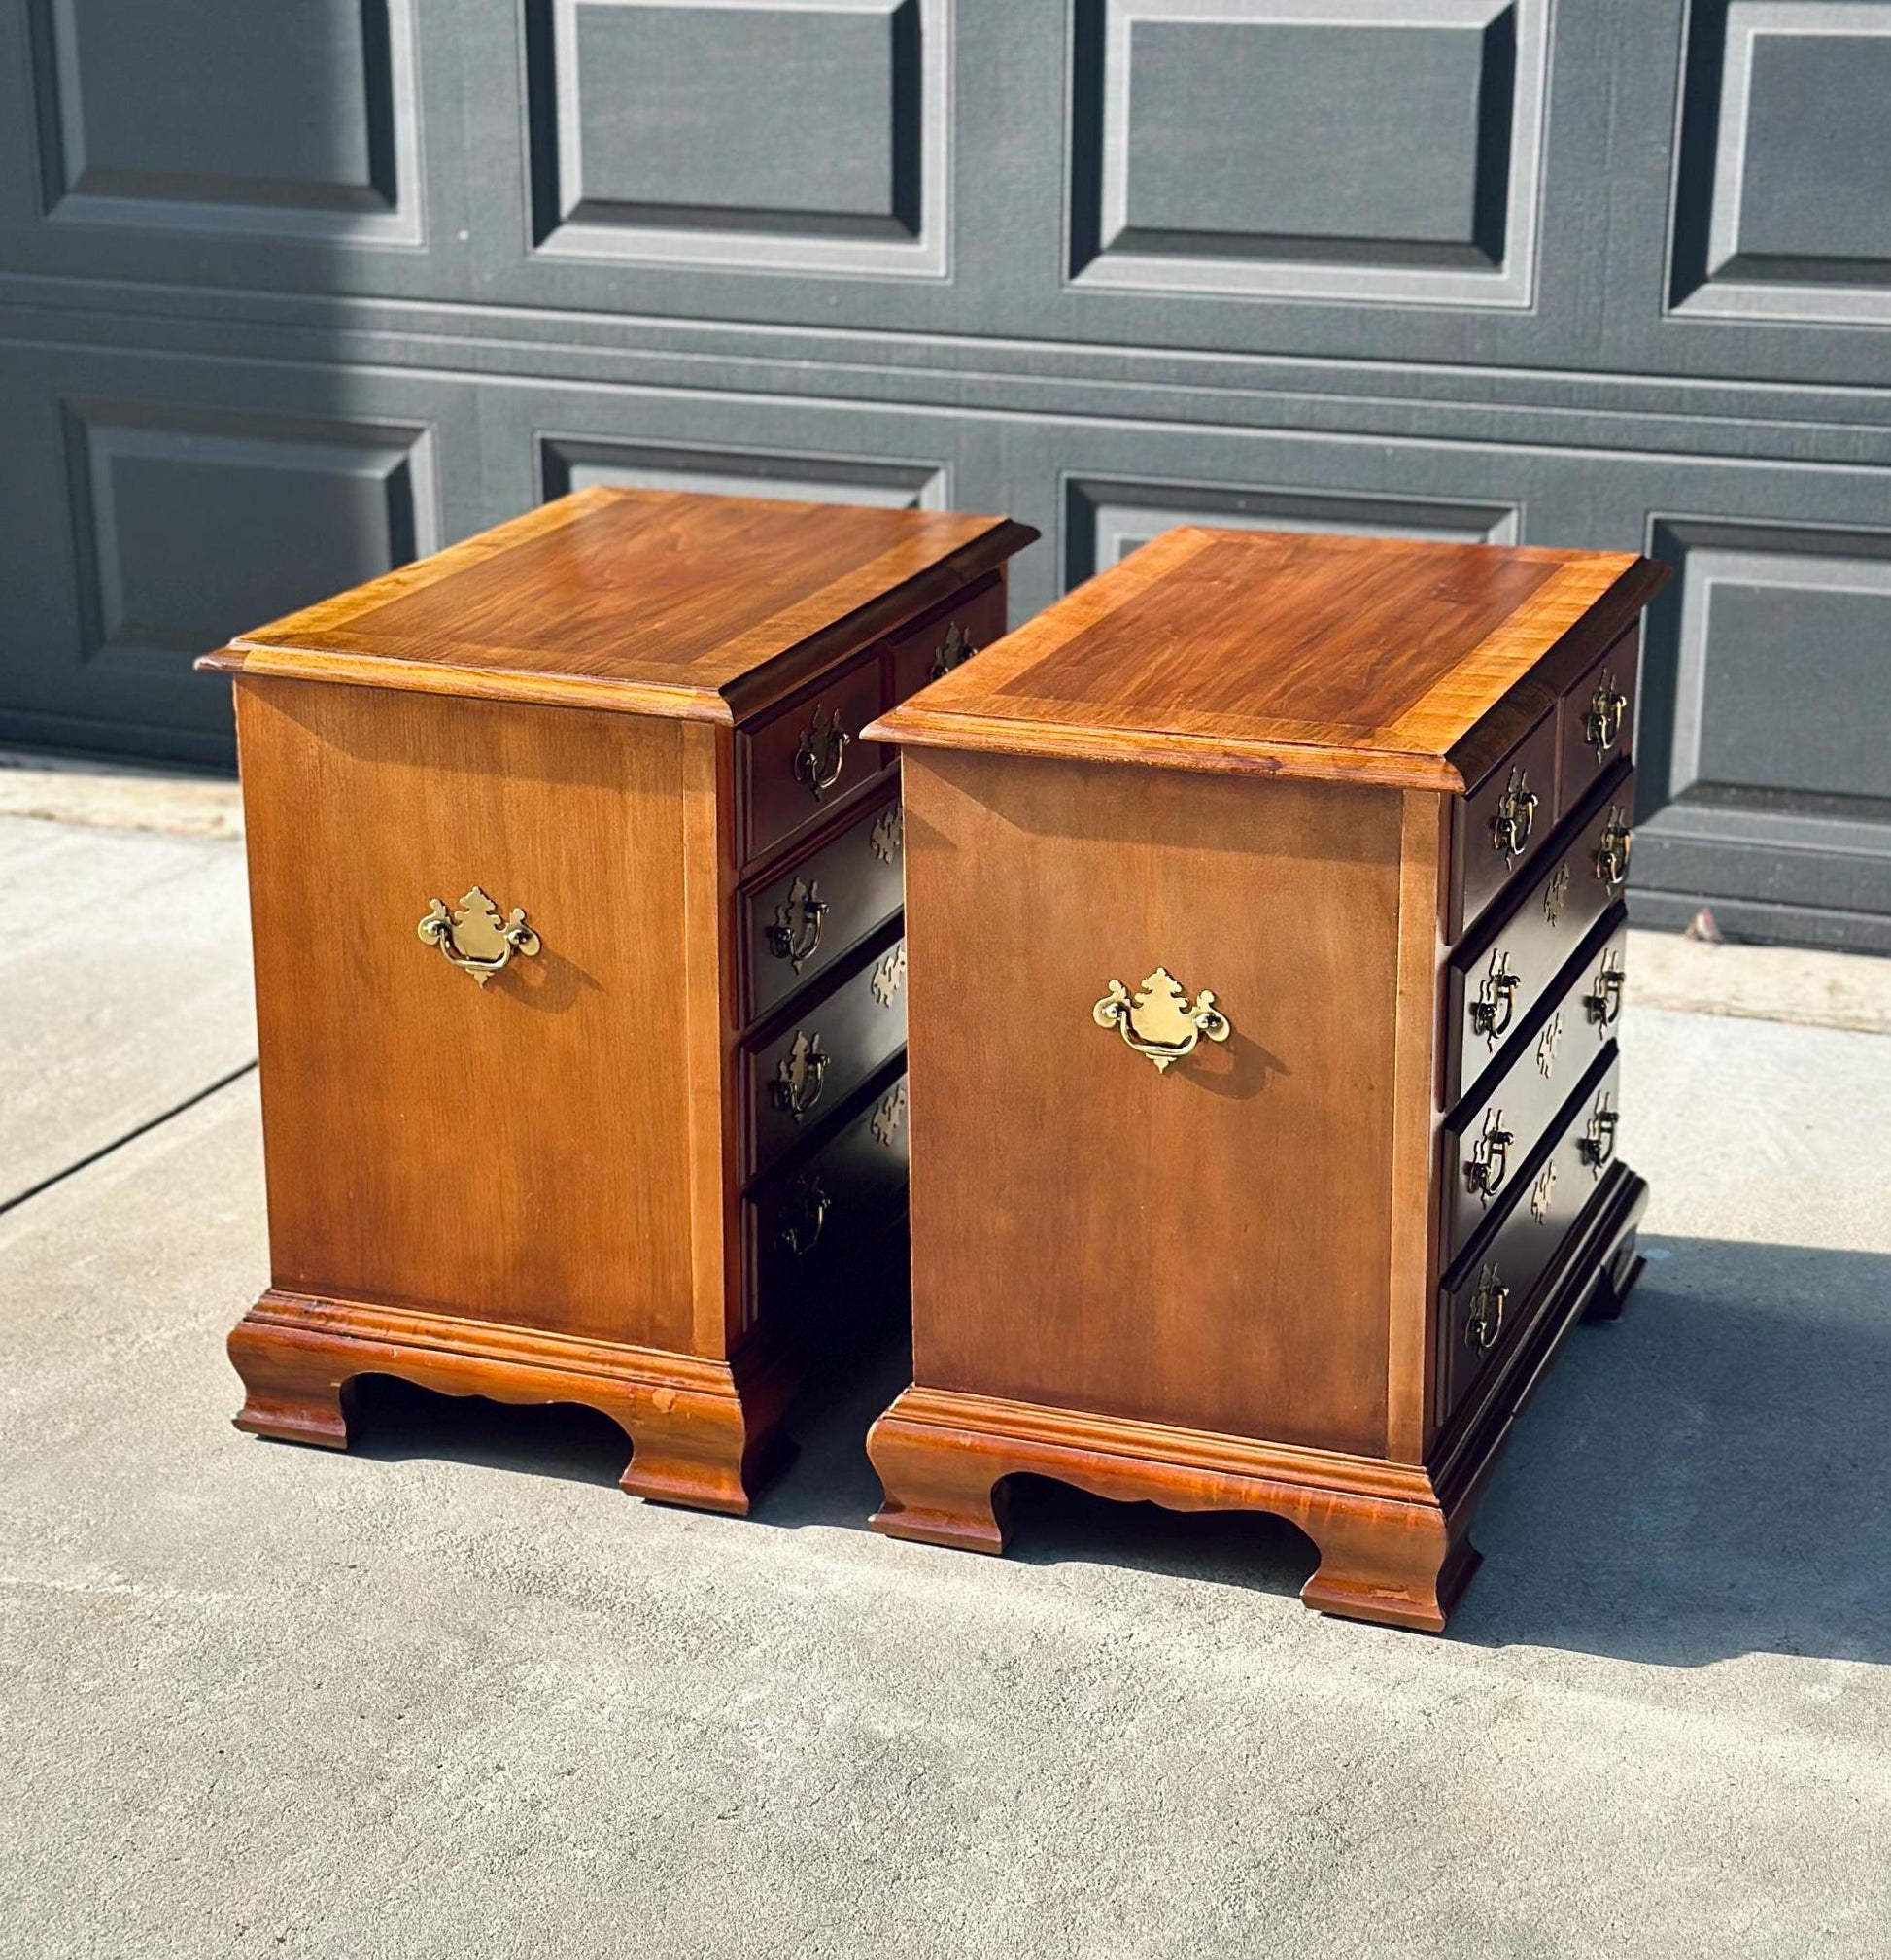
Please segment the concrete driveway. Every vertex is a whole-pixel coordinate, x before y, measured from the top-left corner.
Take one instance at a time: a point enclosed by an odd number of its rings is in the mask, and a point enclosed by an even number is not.
[[[266,1276],[240,842],[0,816],[0,1954],[25,1956],[803,1956],[1876,1955],[1891,1949],[1891,964],[1641,942],[1623,1150],[1654,1183],[1649,1273],[1619,1325],[1580,1328],[1522,1427],[1476,1531],[1487,1560],[1442,1639],[1316,1618],[1293,1598],[1313,1557],[1291,1530],[1261,1519],[1175,1516],[1028,1487],[1014,1558],[998,1563],[876,1538],[862,1430],[905,1377],[897,1339],[850,1357],[799,1413],[803,1459],[747,1523],[642,1506],[613,1488],[625,1448],[601,1418],[439,1401],[391,1386],[369,1399],[363,1448],[345,1458],[240,1437],[222,1338]]]

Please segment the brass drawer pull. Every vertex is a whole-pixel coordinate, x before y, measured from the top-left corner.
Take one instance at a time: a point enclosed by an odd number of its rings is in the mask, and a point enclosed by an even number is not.
[[[1552,1080],[1563,1034],[1563,1014],[1560,1007],[1540,1032],[1535,1055],[1538,1071],[1546,1081]]]
[[[881,957],[873,970],[870,980],[870,989],[877,1004],[883,1009],[891,1009],[905,981],[907,967],[906,944],[903,938]]]
[[[459,910],[452,911],[435,897],[416,928],[422,942],[437,946],[449,962],[469,973],[482,987],[510,962],[515,953],[532,958],[541,951],[540,936],[529,925],[525,909],[514,908],[502,922],[495,902],[477,884],[461,899]]]
[[[1472,1028],[1494,1046],[1511,1024],[1516,994],[1521,984],[1521,977],[1510,969],[1508,951],[1495,949],[1489,970],[1479,984],[1478,994],[1469,1011]]]
[[[794,775],[817,800],[839,781],[850,738],[822,705],[817,703],[809,726],[803,732],[794,761]]]
[[[1498,800],[1493,821],[1493,846],[1512,863],[1524,853],[1532,830],[1535,811],[1540,799],[1528,786],[1527,772],[1519,766],[1512,769],[1505,788]]]
[[[1620,953],[1613,947],[1604,950],[1592,991],[1584,998],[1585,1011],[1591,1023],[1604,1030],[1614,1025],[1620,1016],[1625,980]]]
[[[818,948],[828,903],[819,896],[817,880],[808,882],[797,877],[791,885],[788,898],[777,907],[766,933],[770,952],[774,958],[788,960],[797,974]]]
[[[875,857],[883,864],[892,864],[903,846],[903,804],[893,804],[875,822],[869,835],[869,845]]]
[[[1546,924],[1553,930],[1558,926],[1566,901],[1571,880],[1568,863],[1564,861],[1556,867],[1544,888],[1542,910]]]
[[[833,1201],[815,1175],[803,1175],[797,1182],[778,1227],[776,1238],[777,1245],[795,1257],[805,1257],[815,1250],[833,1207]]]
[[[1487,1200],[1496,1196],[1503,1186],[1508,1168],[1507,1152],[1515,1141],[1514,1134],[1501,1126],[1501,1110],[1493,1108],[1487,1112],[1482,1129],[1464,1165],[1465,1182],[1470,1192]]]
[[[797,1030],[788,1055],[777,1064],[775,1081],[771,1084],[771,1099],[775,1109],[789,1115],[797,1126],[818,1103],[824,1088],[829,1056],[821,1048],[819,1035]]]
[[[906,1082],[902,1080],[880,1099],[871,1118],[870,1129],[875,1142],[882,1148],[892,1150],[896,1145],[908,1112],[908,1090]]]
[[[1578,1144],[1580,1157],[1599,1174],[1613,1159],[1620,1115],[1611,1105],[1609,1091],[1602,1091],[1598,1097],[1584,1134]]]
[[[1464,1327],[1465,1342],[1478,1354],[1488,1354],[1500,1337],[1510,1289],[1500,1283],[1496,1262],[1490,1262],[1483,1267],[1471,1309]]]
[[[948,625],[945,637],[934,655],[928,671],[928,680],[939,680],[961,666],[978,651],[961,626],[955,621]]]
[[[1553,1159],[1544,1164],[1530,1189],[1530,1208],[1531,1217],[1538,1225],[1545,1225],[1549,1222],[1557,1179],[1557,1162]]]
[[[1595,752],[1599,766],[1604,761],[1620,738],[1628,698],[1616,687],[1608,671],[1604,669],[1589,705],[1586,720],[1586,739]]]
[[[1626,813],[1620,805],[1611,807],[1608,820],[1601,834],[1595,859],[1596,877],[1612,890],[1624,883],[1629,871],[1633,834],[1633,829],[1625,820]]]
[[[1160,1074],[1192,1052],[1202,1038],[1224,1044],[1231,1031],[1230,1023],[1218,1008],[1213,990],[1202,990],[1191,1004],[1186,991],[1164,967],[1158,967],[1143,983],[1133,998],[1123,983],[1114,979],[1108,981],[1106,995],[1092,1006],[1093,1020],[1104,1029],[1115,1027],[1127,1047],[1151,1059]]]

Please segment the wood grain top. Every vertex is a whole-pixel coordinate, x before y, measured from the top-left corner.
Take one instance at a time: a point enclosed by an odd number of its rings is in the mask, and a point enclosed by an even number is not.
[[[1667,575],[1665,567],[1633,555],[1186,527],[1163,534],[886,715],[867,733],[902,743],[1145,762],[1187,768],[1373,780],[1405,787],[1459,790],[1473,784],[1602,644],[1626,627]]]
[[[998,517],[594,487],[569,496],[381,578],[243,636],[197,664],[207,669],[728,721],[1006,559],[1037,536],[1033,530]]]

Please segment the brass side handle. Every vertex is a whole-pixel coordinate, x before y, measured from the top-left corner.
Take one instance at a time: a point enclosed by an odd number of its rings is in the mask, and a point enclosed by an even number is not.
[[[1516,996],[1521,984],[1521,977],[1510,968],[1508,951],[1494,948],[1488,971],[1481,980],[1477,995],[1470,1008],[1469,1016],[1473,1029],[1494,1046],[1511,1025]]]
[[[1465,1182],[1470,1192],[1488,1201],[1502,1189],[1508,1169],[1508,1151],[1515,1141],[1514,1133],[1502,1127],[1501,1110],[1494,1107],[1487,1111],[1482,1129],[1464,1165]]]
[[[799,1178],[781,1217],[776,1236],[778,1246],[797,1258],[808,1256],[818,1244],[833,1207],[833,1201],[816,1175],[807,1174]]]
[[[1608,819],[1600,836],[1595,859],[1595,871],[1598,878],[1612,890],[1625,882],[1629,871],[1633,834],[1621,805],[1611,806]]]
[[[775,1109],[789,1116],[797,1126],[818,1103],[824,1089],[829,1056],[821,1046],[819,1034],[798,1029],[788,1053],[777,1065],[775,1079],[771,1084],[771,1100]]]
[[[1465,1342],[1478,1354],[1488,1354],[1500,1337],[1510,1289],[1500,1282],[1498,1266],[1494,1260],[1483,1266],[1473,1303],[1464,1327]]]
[[[1527,771],[1519,766],[1512,768],[1507,783],[1498,800],[1493,821],[1493,847],[1512,863],[1524,853],[1531,834],[1539,798],[1529,788]]]
[[[1604,950],[1592,989],[1583,999],[1588,1021],[1604,1032],[1618,1022],[1621,1011],[1625,979],[1620,953],[1614,947]]]
[[[794,775],[817,801],[837,784],[842,774],[846,750],[851,739],[821,704],[817,704],[808,727],[803,731],[794,760]]]
[[[788,888],[788,895],[775,909],[768,928],[769,951],[777,959],[784,959],[798,974],[821,947],[821,922],[827,915],[827,901],[821,895],[820,880],[797,878]]]
[[[944,640],[936,651],[929,667],[928,679],[936,681],[960,667],[978,651],[961,625],[955,621],[948,625]]]
[[[1620,738],[1629,698],[1617,688],[1609,671],[1604,668],[1588,707],[1585,726],[1586,739],[1595,752],[1599,767],[1604,761]]]
[[[1192,1052],[1202,1039],[1224,1044],[1232,1030],[1229,1021],[1217,1006],[1213,990],[1202,990],[1192,1000],[1165,967],[1159,967],[1144,980],[1134,997],[1119,980],[1109,980],[1105,996],[1094,1004],[1091,1016],[1098,1026],[1117,1029],[1125,1045],[1151,1060],[1160,1074]]]
[[[437,947],[450,963],[470,974],[482,988],[494,975],[503,970],[516,954],[533,958],[542,949],[539,935],[530,926],[525,909],[515,907],[503,920],[491,897],[476,884],[463,898],[455,911],[434,897],[417,927],[419,939]]]
[[[1614,1158],[1620,1113],[1613,1108],[1610,1093],[1606,1090],[1599,1093],[1583,1135],[1578,1141],[1579,1156],[1598,1174]]]

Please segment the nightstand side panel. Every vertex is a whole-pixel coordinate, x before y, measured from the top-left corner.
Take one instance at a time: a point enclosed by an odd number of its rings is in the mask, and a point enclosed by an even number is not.
[[[1398,791],[988,754],[910,751],[904,756],[910,949],[915,1372],[919,1384],[1379,1457],[1386,1453],[1392,1252],[1392,1127],[1403,808]],[[1190,999],[1209,988],[1232,1031],[1161,1071],[1092,1015],[1113,979],[1134,994],[1164,966]]]
[[[379,1302],[602,1340],[692,1350],[685,875],[681,725],[662,719],[242,676],[235,687],[248,824],[274,1286],[299,1294]],[[483,980],[456,968],[416,931],[432,899],[456,911],[476,884],[503,914],[522,907],[541,945]]]

